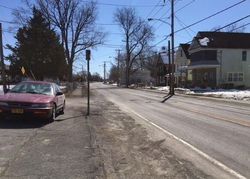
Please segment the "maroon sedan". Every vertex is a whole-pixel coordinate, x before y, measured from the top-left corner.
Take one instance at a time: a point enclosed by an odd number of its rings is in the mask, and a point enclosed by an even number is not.
[[[59,86],[54,83],[39,81],[26,81],[18,84],[14,87],[7,93],[3,95],[0,95],[0,116],[6,117],[11,116],[31,116],[41,118],[47,118],[51,123],[55,119],[58,114],[63,114],[65,106],[65,98],[64,94],[60,90]]]

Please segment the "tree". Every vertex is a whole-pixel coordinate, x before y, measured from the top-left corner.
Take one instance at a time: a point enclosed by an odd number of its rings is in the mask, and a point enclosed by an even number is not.
[[[109,79],[113,81],[118,82],[119,80],[119,71],[118,66],[114,65],[113,64],[110,70],[110,72]]]
[[[36,6],[41,12],[52,28],[59,31],[61,37],[61,41],[63,45],[68,66],[68,72],[69,80],[72,81],[73,69],[73,65],[77,58],[85,49],[90,48],[96,47],[97,45],[102,44],[106,34],[97,29],[95,23],[97,16],[97,7],[95,2],[76,0],[36,0],[35,3]],[[21,19],[25,23],[27,11],[24,9],[20,9],[13,12],[17,19]],[[31,4],[29,0],[24,0],[28,8],[30,8]]]
[[[150,26],[144,21],[139,17],[137,15],[135,11],[135,9],[128,7],[130,8],[124,7],[126,8],[117,9],[114,15],[114,19],[119,25],[123,31],[124,35],[125,47],[126,47],[125,52],[126,50],[126,71],[125,75],[126,79],[126,87],[128,87],[129,86],[130,74],[133,69],[132,67],[136,60],[143,51],[148,45],[148,42],[152,40],[153,36],[152,27]]]
[[[64,73],[67,68],[64,51],[63,47],[60,42],[59,37],[54,31],[49,28],[49,24],[43,17],[40,11],[33,7],[33,16],[30,20],[27,25],[19,29],[15,37],[17,41],[15,48],[8,45],[8,47],[13,53],[7,58],[10,62],[11,69],[12,75],[17,75],[21,73],[20,71],[21,67],[25,67],[26,73],[30,76],[35,76],[36,78],[41,80],[45,77],[56,78],[58,77],[63,78]]]
[[[67,62],[69,66],[69,80],[72,81],[73,68],[73,64],[76,59],[78,53],[88,48],[94,47],[99,44],[103,42],[105,35],[104,33],[97,30],[96,29],[95,23],[97,15],[97,10],[96,3],[92,2],[87,2],[84,4],[79,0],[37,0],[38,7],[41,11],[46,19],[55,27],[59,29],[63,46],[64,46]]]

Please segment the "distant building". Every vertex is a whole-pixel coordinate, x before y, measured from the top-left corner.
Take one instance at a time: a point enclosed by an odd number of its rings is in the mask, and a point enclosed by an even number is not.
[[[187,69],[192,71],[192,86],[209,87],[250,87],[250,33],[241,33],[219,32],[198,32],[196,36],[193,39],[191,44],[189,48],[190,59],[190,63]]]
[[[190,57],[188,49],[189,49],[190,45],[191,44],[180,44],[178,50],[176,51],[175,62],[175,71],[176,83],[177,87],[186,87],[188,82],[191,82],[192,80],[192,74],[190,73],[191,71],[187,69],[188,66],[190,62]]]

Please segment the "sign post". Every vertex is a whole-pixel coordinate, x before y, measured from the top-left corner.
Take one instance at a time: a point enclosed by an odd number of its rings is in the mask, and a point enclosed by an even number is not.
[[[90,88],[89,83],[90,79],[89,68],[89,64],[91,53],[91,51],[90,50],[86,50],[86,54],[87,66],[87,116],[89,116],[90,112]]]

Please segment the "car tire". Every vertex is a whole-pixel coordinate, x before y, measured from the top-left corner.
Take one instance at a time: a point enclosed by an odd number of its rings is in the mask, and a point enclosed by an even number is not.
[[[54,122],[54,121],[56,117],[56,113],[57,115],[56,110],[56,105],[54,105],[52,109],[52,112],[50,117],[49,118],[49,122]]]

